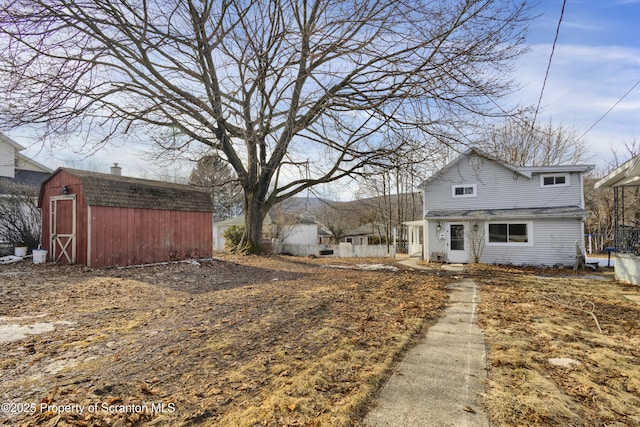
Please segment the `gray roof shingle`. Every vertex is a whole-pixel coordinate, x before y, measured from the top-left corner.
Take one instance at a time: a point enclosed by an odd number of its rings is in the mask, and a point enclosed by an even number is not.
[[[467,219],[490,220],[502,218],[530,218],[559,217],[582,218],[587,216],[586,210],[576,206],[568,206],[564,207],[547,207],[525,208],[503,209],[454,210],[431,210],[426,212],[424,219]]]
[[[210,193],[192,186],[130,177],[64,168],[60,168],[52,175],[56,175],[58,171],[64,171],[78,178],[82,182],[84,197],[89,206],[106,206],[132,208],[203,212],[213,212],[213,205]]]
[[[15,184],[20,185],[29,186],[38,188],[52,173],[33,171],[29,170],[15,169],[15,178],[4,177],[0,177],[0,181],[1,180]]]

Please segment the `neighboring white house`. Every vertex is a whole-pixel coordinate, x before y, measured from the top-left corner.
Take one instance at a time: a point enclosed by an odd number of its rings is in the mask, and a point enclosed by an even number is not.
[[[615,225],[613,246],[615,263],[614,262],[615,278],[623,282],[640,285],[640,233],[640,229],[637,224],[626,224],[625,219],[625,190],[636,192],[640,186],[640,155],[636,155],[626,162],[595,183],[594,188],[612,188],[614,198],[613,202],[614,210]],[[631,203],[635,203],[634,199],[630,197]]]
[[[244,213],[236,217],[213,223],[213,238],[214,250],[225,251],[225,244],[226,240],[224,236],[224,233],[226,229],[233,225],[241,226],[245,226],[245,218]],[[270,244],[276,232],[276,228],[273,222],[270,214],[267,214],[263,222],[263,228],[262,232],[263,238],[263,243],[268,243]]]
[[[576,242],[583,248],[584,222],[586,215],[583,192],[583,175],[593,169],[593,165],[577,165],[526,167],[515,166],[501,161],[477,149],[470,149],[421,184],[424,193],[423,254],[425,260],[455,263],[467,263],[477,261],[485,263],[527,265],[553,265],[558,264],[573,265],[576,255]]]
[[[20,153],[25,148],[5,135],[0,133],[0,179],[19,184],[37,187],[52,173],[52,170]]]
[[[275,220],[269,212],[263,223],[263,243],[277,252],[284,252],[297,253],[304,250],[304,255],[309,254],[311,250],[318,252],[321,245],[329,244],[332,234],[328,229],[317,222],[315,216],[307,214],[295,216],[279,215],[279,220]],[[224,232],[230,225],[244,225],[244,215],[214,223],[214,250],[224,250],[225,241]]]
[[[375,223],[369,222],[347,232],[340,240],[340,242],[350,243],[357,246],[359,245],[380,244],[383,242],[386,235],[385,226],[380,223]],[[374,243],[370,243],[370,240],[374,240]]]
[[[288,253],[299,256],[314,255],[322,254],[322,251],[327,247],[331,240],[332,234],[328,228],[317,222],[316,217],[308,212],[294,217],[286,216],[283,218],[278,226],[278,235],[274,242],[273,249],[279,253]]]
[[[6,231],[11,230],[4,221],[13,221],[14,216],[10,217],[8,212],[16,212],[21,216],[29,216],[29,218],[24,218],[18,223],[37,225],[40,220],[40,215],[37,209],[37,196],[41,183],[49,177],[52,170],[20,153],[25,148],[0,132],[0,203],[2,203],[3,218],[0,218],[0,246],[5,246],[12,242],[5,241]],[[20,199],[26,194],[28,198],[33,192],[35,206],[29,206]]]
[[[311,245],[316,245],[320,244],[319,236],[321,227],[317,222],[315,216],[308,214],[302,214],[279,225],[278,230],[278,242],[282,245],[294,244]]]

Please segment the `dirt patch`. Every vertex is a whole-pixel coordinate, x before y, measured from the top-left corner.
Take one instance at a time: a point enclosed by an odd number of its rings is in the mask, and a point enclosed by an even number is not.
[[[489,352],[489,378],[485,403],[493,426],[527,425],[532,426],[636,426],[640,423],[640,307],[624,295],[640,295],[640,287],[615,283],[608,272],[596,278],[567,270],[549,270],[541,277],[539,270],[476,266],[470,272],[481,287],[482,297],[479,321],[485,331]]]
[[[228,257],[195,264],[185,263],[126,269],[95,269],[23,263],[1,266],[0,315],[22,327],[36,322],[56,325],[54,330],[3,343],[3,357],[0,363],[0,401],[10,404],[3,407],[0,424],[29,426],[44,425],[248,425],[352,425],[361,423],[362,413],[412,338],[420,335],[426,326],[439,317],[446,300],[446,276],[410,270],[389,260],[358,260],[352,264],[382,264],[398,268],[368,271],[327,267],[333,260],[280,257]]]

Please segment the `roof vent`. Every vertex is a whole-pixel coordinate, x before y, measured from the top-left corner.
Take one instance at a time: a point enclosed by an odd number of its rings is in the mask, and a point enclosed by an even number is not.
[[[118,166],[118,163],[114,163],[114,164],[111,168],[111,173],[112,175],[121,176],[121,172],[122,168]]]

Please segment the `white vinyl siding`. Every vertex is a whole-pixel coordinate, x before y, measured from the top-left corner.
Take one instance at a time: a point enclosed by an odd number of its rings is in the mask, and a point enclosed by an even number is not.
[[[571,173],[568,185],[545,188],[540,186],[540,174],[533,174],[531,178],[522,175],[490,160],[478,157],[472,161],[461,160],[425,186],[425,210],[455,210],[508,209],[546,207],[583,206],[581,180],[578,173]],[[452,188],[469,186],[470,181],[474,183],[477,197],[452,197]]]
[[[494,264],[535,265],[573,265],[576,253],[575,246],[577,240],[583,246],[583,225],[580,218],[555,216],[560,209],[537,215],[526,213],[527,209],[576,207],[584,209],[582,170],[569,166],[566,170],[562,167],[512,168],[490,159],[472,153],[448,165],[424,183],[424,209],[428,224],[425,230],[425,257],[431,257],[448,251],[448,239],[443,238],[446,225],[452,223],[477,223],[484,234],[480,262]],[[476,197],[455,197],[455,188],[463,188],[475,185],[474,192]],[[490,239],[489,224],[502,224],[502,237]],[[440,223],[443,232],[438,233],[436,228]],[[509,225],[514,228],[510,234]]]
[[[4,143],[0,140],[0,176],[4,177],[15,178],[15,150],[13,146]]]
[[[582,243],[582,224],[580,220],[574,219],[541,219],[535,221],[529,232],[529,239],[536,244],[514,246],[495,244],[486,244],[482,251],[481,262],[496,264],[535,265],[553,265],[558,264],[573,265],[575,261],[575,243],[577,239]],[[514,219],[499,222],[522,223],[521,220]]]

